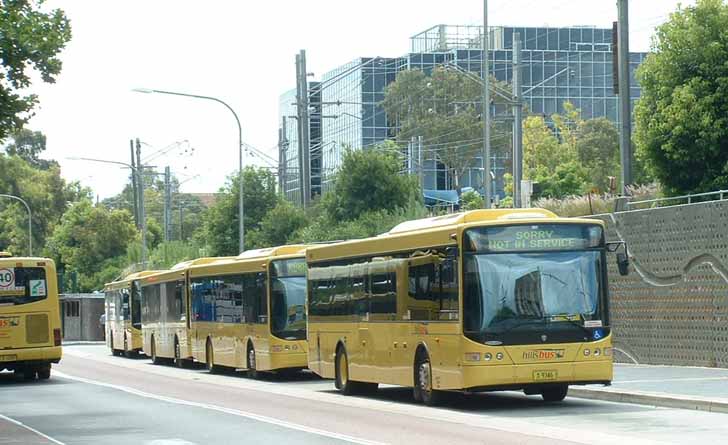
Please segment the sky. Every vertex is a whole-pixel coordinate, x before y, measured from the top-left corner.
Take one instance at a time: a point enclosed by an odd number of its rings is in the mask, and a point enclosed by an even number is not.
[[[306,49],[308,70],[314,73],[313,81],[328,71],[358,57],[397,57],[409,51],[409,37],[438,24],[481,25],[483,1],[477,0],[374,0],[356,1],[310,0],[229,1],[143,0],[48,0],[43,9],[62,8],[71,22],[73,37],[61,55],[64,67],[55,84],[36,83],[31,91],[38,94],[41,102],[27,128],[47,134],[47,157],[59,160],[65,179],[80,181],[102,199],[121,192],[129,173],[121,166],[70,159],[83,157],[130,163],[129,139],[141,139],[143,160],[163,148],[170,149],[149,161],[161,172],[167,164],[182,183],[182,192],[215,192],[238,167],[237,128],[232,114],[219,103],[170,95],[133,93],[132,88],[148,88],[217,97],[228,103],[240,117],[244,142],[277,159],[279,95],[295,87],[295,54],[301,49]],[[608,28],[616,18],[616,0],[489,0],[489,24],[493,26],[555,26],[588,25]],[[630,51],[648,51],[654,27],[665,21],[678,4],[678,0],[633,0],[629,6]],[[246,165],[270,165],[270,160],[246,153]],[[680,2],[685,5],[694,4],[694,0]]]

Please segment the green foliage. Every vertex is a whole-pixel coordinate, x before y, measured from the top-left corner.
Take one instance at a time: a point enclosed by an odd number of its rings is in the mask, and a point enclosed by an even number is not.
[[[649,167],[669,195],[704,192],[728,188],[728,63],[728,40],[725,33],[728,28],[728,5],[720,0],[698,0],[695,6],[680,7],[667,22],[658,27],[652,42],[651,53],[636,72],[641,88],[641,96],[636,107],[636,139],[640,157],[649,163]]]
[[[532,203],[533,207],[544,208],[564,217],[575,217],[596,214],[601,214],[613,212],[615,208],[615,197],[607,194],[588,194],[583,196],[572,196],[560,199],[548,198],[542,198],[537,200]],[[661,191],[659,187],[654,184],[647,186],[634,186],[628,188],[628,194],[633,197],[632,200],[647,200],[661,197]]]
[[[439,66],[433,69],[430,75],[420,70],[409,70],[400,72],[395,81],[386,87],[384,100],[382,105],[390,122],[399,127],[398,139],[401,145],[408,143],[412,137],[421,136],[428,150],[422,155],[427,159],[433,158],[441,162],[451,170],[455,188],[460,189],[460,179],[466,169],[472,167],[475,157],[479,155],[482,146],[483,130],[481,115],[481,101],[482,87],[479,79],[471,74],[466,74],[452,68]],[[508,125],[495,125],[491,137],[495,152],[504,152],[508,149],[510,129]],[[492,89],[508,90],[503,84],[492,78]],[[494,101],[498,104],[504,103],[501,96],[493,94]]]
[[[0,193],[19,197],[27,202],[32,212],[32,226],[34,253],[39,253],[66,209],[67,203],[89,196],[90,192],[75,183],[68,184],[61,178],[59,166],[52,164],[46,171],[35,168],[27,161],[17,156],[10,156],[0,153]],[[26,208],[19,202],[6,198],[0,198],[0,250],[6,249],[18,254],[26,254],[28,247],[28,216]]]
[[[303,210],[287,201],[279,199],[275,207],[268,212],[262,220],[260,224],[260,229],[248,233],[246,243],[249,248],[256,248],[283,245],[288,243],[297,231],[307,226],[308,222],[307,216]]]
[[[297,232],[291,240],[304,243],[364,238],[377,235],[388,231],[396,225],[402,222],[427,216],[426,210],[423,204],[416,200],[412,199],[403,207],[390,211],[384,209],[367,211],[359,215],[355,220],[338,220],[325,212],[323,212],[308,225]]]
[[[22,129],[12,134],[12,142],[6,148],[6,153],[11,156],[17,156],[29,163],[32,167],[44,170],[48,170],[52,166],[59,166],[56,161],[40,159],[39,155],[46,150],[46,137],[41,131],[33,131],[26,129]]]
[[[484,205],[484,200],[478,192],[470,190],[461,195],[460,200],[460,206],[461,210],[473,210],[482,209]]]
[[[561,198],[574,195],[580,195],[588,190],[584,190],[587,183],[587,171],[576,161],[569,161],[559,165],[552,171],[542,167],[537,169],[534,173],[533,179],[538,182],[541,188],[541,192],[535,196],[537,198],[542,197]]]
[[[598,118],[584,121],[579,125],[579,136],[577,142],[578,159],[587,172],[587,176],[592,187],[604,192],[609,191],[609,176],[620,178],[619,135],[614,124],[606,118]]]
[[[365,213],[398,208],[406,206],[410,199],[421,199],[418,182],[416,178],[400,174],[401,164],[398,154],[391,143],[385,143],[379,146],[364,150],[348,150],[344,152],[341,168],[337,173],[334,182],[333,189],[322,197],[322,204],[328,214],[335,220],[355,220]]]
[[[88,198],[71,205],[64,215],[48,241],[46,252],[55,259],[59,267],[67,272],[75,271],[79,274],[80,291],[91,291],[100,288],[109,274],[112,274],[114,267],[121,265],[129,244],[138,236],[130,214],[122,210],[109,210],[102,206],[94,206]]]
[[[238,216],[239,206],[239,178],[236,174],[229,177],[226,185],[220,190],[218,199],[206,212],[203,224],[195,237],[201,245],[209,246],[209,254],[213,256],[226,256],[238,254],[239,234],[238,228],[239,220]],[[244,222],[246,234],[258,230],[263,219],[270,210],[275,207],[278,200],[275,189],[275,178],[272,173],[265,169],[253,167],[246,167],[243,172]]]
[[[200,248],[193,243],[178,241],[170,241],[168,242],[161,242],[157,247],[150,251],[148,259],[148,269],[167,269],[180,262],[198,258],[202,256]],[[134,264],[134,261],[129,262]]]
[[[22,128],[32,115],[32,111],[38,100],[36,94],[29,94],[27,90],[31,87],[31,78],[34,73],[38,73],[44,82],[53,83],[60,72],[62,65],[58,55],[71,37],[70,23],[60,8],[46,13],[40,10],[44,0],[0,0],[0,143],[13,132]]]

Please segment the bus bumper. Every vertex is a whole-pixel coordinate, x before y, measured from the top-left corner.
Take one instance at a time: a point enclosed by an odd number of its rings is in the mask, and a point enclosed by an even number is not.
[[[10,349],[6,350],[0,350],[0,369],[13,369],[28,365],[35,365],[51,363],[58,363],[62,356],[62,349],[59,345],[52,347],[46,347],[22,349],[14,350]]]
[[[613,365],[612,360],[590,360],[584,361],[557,363],[543,363],[508,365],[463,366],[463,388],[470,391],[507,390],[527,389],[531,387],[546,386],[556,384],[571,384],[575,385],[592,384],[609,384],[613,377]]]

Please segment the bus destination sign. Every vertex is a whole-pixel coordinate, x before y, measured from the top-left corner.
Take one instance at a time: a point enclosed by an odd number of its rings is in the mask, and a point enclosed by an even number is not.
[[[542,224],[540,225],[519,225],[475,228],[467,231],[464,239],[466,251],[510,252],[519,251],[567,250],[577,250],[597,247],[602,244],[602,230],[600,226],[579,224]]]

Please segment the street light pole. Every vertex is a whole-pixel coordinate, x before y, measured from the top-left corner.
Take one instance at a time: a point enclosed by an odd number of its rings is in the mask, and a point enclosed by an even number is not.
[[[26,201],[19,197],[13,195],[1,194],[0,193],[0,197],[3,197],[16,200],[21,202],[25,206],[28,213],[28,229],[29,237],[28,241],[29,245],[29,251],[28,256],[32,256],[32,215],[31,210],[29,206]]]
[[[484,208],[491,209],[492,185],[489,179],[491,168],[491,161],[490,157],[491,153],[490,134],[490,104],[489,65],[489,44],[488,39],[489,35],[488,28],[488,1],[483,0],[483,27],[482,44],[481,67],[483,83],[482,99],[483,127],[483,154],[482,152],[484,170],[483,177],[485,191]]]
[[[171,95],[201,99],[214,101],[221,104],[227,108],[233,115],[237,124],[238,130],[239,141],[238,145],[239,149],[239,167],[238,171],[239,181],[239,210],[238,214],[239,222],[239,252],[244,252],[244,223],[243,174],[243,153],[242,130],[241,124],[239,119],[232,107],[223,101],[214,97],[191,94],[168,91],[152,89],[135,88],[131,91],[149,94],[154,93]]]

